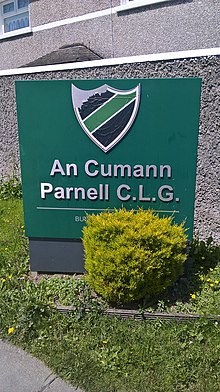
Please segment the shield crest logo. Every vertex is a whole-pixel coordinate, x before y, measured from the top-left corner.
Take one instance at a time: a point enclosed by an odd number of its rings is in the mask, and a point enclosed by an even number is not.
[[[138,111],[140,100],[140,84],[130,90],[122,90],[116,89],[106,84],[92,90],[83,90],[78,88],[72,83],[72,101],[75,114],[82,128],[88,136],[100,149],[106,153],[116,145],[125,135],[131,127],[136,117]]]

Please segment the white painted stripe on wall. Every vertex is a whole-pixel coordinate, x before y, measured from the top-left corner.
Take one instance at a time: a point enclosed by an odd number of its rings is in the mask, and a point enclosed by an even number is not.
[[[117,12],[124,11],[132,9],[149,5],[151,5],[159,3],[173,1],[171,0],[137,0],[134,2],[130,2],[125,5],[122,5],[114,8],[118,9],[117,10]]]
[[[38,73],[55,71],[59,71],[90,68],[127,64],[147,62],[153,62],[157,61],[170,60],[199,57],[216,56],[220,56],[220,47],[216,48],[202,49],[183,51],[151,54],[145,55],[114,58],[72,63],[58,64],[42,66],[20,68],[4,70],[0,70],[0,76],[4,76],[26,74]]]
[[[37,32],[58,27],[75,23],[79,23],[79,22],[93,19],[101,17],[106,16],[131,9],[145,6],[159,3],[171,1],[172,0],[141,0],[135,3],[131,2],[130,4],[118,6],[98,11],[77,16],[77,17],[68,18],[61,20],[52,22],[37,26],[33,27],[32,30],[33,32]]]
[[[41,25],[35,27],[31,27],[33,32],[37,32],[62,26],[80,22],[105,16],[110,15],[113,13],[116,13],[116,7],[112,8],[111,10],[111,8],[100,11],[89,13],[75,17],[65,19]]]

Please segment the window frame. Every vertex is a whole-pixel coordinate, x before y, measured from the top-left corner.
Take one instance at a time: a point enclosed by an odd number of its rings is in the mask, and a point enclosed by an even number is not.
[[[27,34],[25,33],[31,32],[30,19],[30,2],[28,2],[28,5],[21,8],[18,8],[18,0],[0,0],[0,40],[3,39],[13,37],[17,35]],[[4,23],[6,18],[9,18],[14,16],[16,18],[18,15],[26,13],[27,11],[28,13],[29,26],[13,30],[9,32],[5,32],[4,29]],[[11,4],[9,3],[14,3],[14,9],[15,10],[4,13],[3,11],[3,7],[8,4]]]

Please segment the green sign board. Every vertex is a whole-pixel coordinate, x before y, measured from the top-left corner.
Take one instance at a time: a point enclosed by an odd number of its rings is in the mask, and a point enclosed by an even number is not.
[[[82,228],[85,223],[87,213],[98,213],[104,210],[124,207],[128,209],[150,208],[162,215],[173,215],[175,223],[185,221],[189,236],[192,236],[193,226],[194,201],[201,80],[192,78],[179,79],[156,79],[35,81],[16,81],[16,86],[22,177],[26,235],[35,238],[78,239],[82,237]]]

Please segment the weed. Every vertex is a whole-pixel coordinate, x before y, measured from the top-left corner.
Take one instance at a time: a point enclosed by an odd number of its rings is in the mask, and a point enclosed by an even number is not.
[[[211,268],[213,268],[219,263],[220,259],[220,246],[214,243],[214,241],[212,237],[208,237],[207,241],[201,241],[197,238],[195,239],[191,242],[190,251],[190,256],[194,261],[194,266],[201,271],[205,273]]]
[[[21,181],[19,177],[14,175],[14,176],[7,179],[0,179],[0,199],[4,200],[15,199],[21,199],[22,197],[22,192]]]
[[[150,307],[145,307],[149,310],[154,310],[161,311],[161,299],[163,302],[163,311],[195,313],[206,314],[220,314],[220,246],[214,243],[210,237],[206,242],[197,239],[193,241],[190,247],[189,256],[185,265],[184,274],[165,293],[156,300],[154,305]]]

